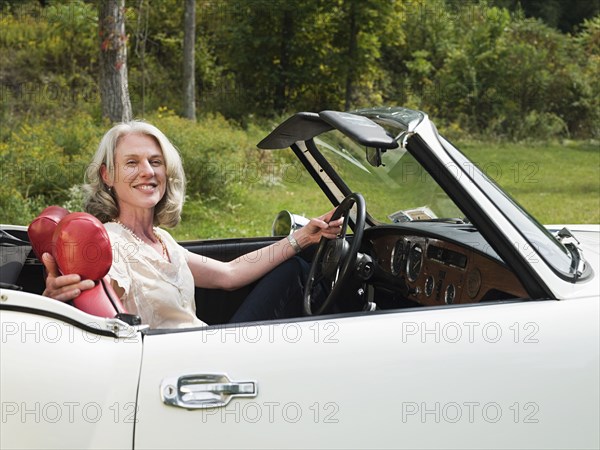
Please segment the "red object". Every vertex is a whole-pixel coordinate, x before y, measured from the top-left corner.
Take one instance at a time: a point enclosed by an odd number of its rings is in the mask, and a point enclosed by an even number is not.
[[[62,274],[79,274],[82,279],[101,280],[108,272],[112,264],[112,252],[110,239],[102,223],[97,218],[87,213],[77,212],[66,215],[58,224],[53,235],[54,256]]]
[[[80,295],[73,300],[74,306],[78,309],[90,314],[101,317],[107,317],[111,318],[126,312],[126,311],[120,300],[114,291],[107,278],[100,279],[94,288],[88,290],[82,291]]]
[[[58,223],[64,217],[69,214],[69,211],[59,206],[51,206],[44,209],[36,219],[34,219],[28,228],[28,234],[34,251],[37,257],[41,261],[43,252],[53,254],[52,239],[55,229]]]
[[[32,222],[28,229],[31,244],[40,261],[43,253],[48,252],[54,257],[61,275],[78,274],[83,279],[92,279],[96,284],[94,288],[84,291],[72,301],[75,307],[89,314],[108,318],[118,317],[138,324],[139,320],[134,316],[128,316],[127,312],[109,282],[107,274],[112,264],[112,250],[109,236],[102,223],[95,217],[87,213],[78,212],[69,214],[66,209],[56,206],[52,206],[43,210],[41,214]]]

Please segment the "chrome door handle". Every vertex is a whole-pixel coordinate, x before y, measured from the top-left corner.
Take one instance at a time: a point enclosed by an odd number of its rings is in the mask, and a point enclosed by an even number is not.
[[[160,393],[162,401],[167,405],[179,407],[187,409],[196,409],[220,407],[226,406],[233,397],[255,397],[257,394],[257,383],[254,381],[248,381],[240,382],[232,381],[224,374],[187,374],[185,375],[166,378],[162,381],[160,388]]]

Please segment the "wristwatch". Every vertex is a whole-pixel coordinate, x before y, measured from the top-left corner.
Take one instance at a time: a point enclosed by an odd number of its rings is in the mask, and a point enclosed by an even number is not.
[[[292,247],[296,254],[300,253],[302,250],[302,248],[292,234],[287,235],[287,239],[291,247]]]

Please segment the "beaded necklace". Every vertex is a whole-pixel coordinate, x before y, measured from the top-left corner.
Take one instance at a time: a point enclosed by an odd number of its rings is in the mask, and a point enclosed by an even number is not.
[[[165,244],[163,240],[160,236],[156,231],[156,228],[153,228],[153,235],[161,245],[162,249],[162,257],[167,260],[169,260],[168,252]],[[129,232],[134,238],[137,242],[144,244],[148,244],[140,238],[133,230],[125,225],[118,219],[113,219],[112,222],[119,224],[123,228]]]

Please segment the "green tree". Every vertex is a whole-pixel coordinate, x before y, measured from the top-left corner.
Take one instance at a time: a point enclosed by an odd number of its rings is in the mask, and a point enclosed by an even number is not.
[[[571,0],[567,1],[561,0],[493,0],[492,3],[500,7],[507,8],[512,11],[517,11],[521,9],[527,17],[531,17],[538,18],[551,27],[557,28],[564,32],[572,32],[586,20],[591,18],[600,13],[600,3],[596,0]]]
[[[600,14],[595,17],[584,21],[581,32],[574,37],[575,44],[580,53],[581,78],[577,84],[580,90],[579,95],[575,98],[568,116],[571,120],[568,121],[570,129],[577,135],[582,137],[591,136],[595,138],[600,138],[600,84],[597,79],[600,72]]]
[[[333,22],[335,29],[333,44],[338,50],[340,56],[336,70],[338,78],[344,81],[343,100],[343,108],[347,110],[353,108],[381,102],[381,93],[377,88],[383,84],[384,73],[381,69],[385,66],[385,62],[382,58],[382,43],[403,38],[398,27],[394,29],[393,24],[397,22],[400,11],[393,2],[383,2],[371,0],[342,0],[337,7],[339,11],[334,16]]]

